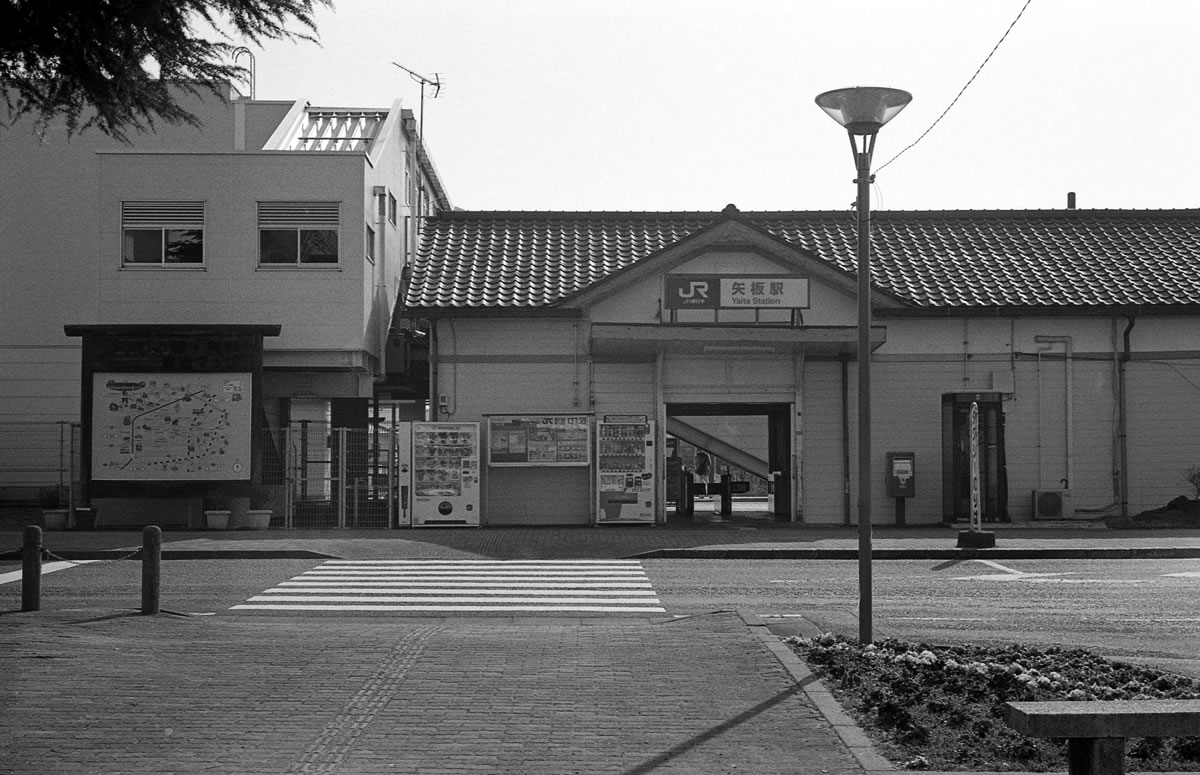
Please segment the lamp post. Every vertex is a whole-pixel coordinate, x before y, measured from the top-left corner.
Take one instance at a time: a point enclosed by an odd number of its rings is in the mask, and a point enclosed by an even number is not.
[[[864,644],[872,642],[872,579],[871,460],[871,346],[870,342],[871,306],[870,242],[871,238],[870,207],[871,161],[878,130],[902,110],[912,100],[912,95],[902,90],[876,87],[852,87],[825,92],[816,97],[817,105],[847,130],[856,164],[858,254],[857,258],[858,334],[857,354],[858,420],[858,479],[859,641]]]

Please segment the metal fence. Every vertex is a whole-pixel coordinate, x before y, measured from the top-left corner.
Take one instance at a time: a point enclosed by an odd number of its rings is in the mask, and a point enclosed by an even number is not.
[[[264,483],[282,485],[284,492],[284,526],[302,529],[338,528],[388,528],[395,524],[399,495],[397,486],[398,436],[389,428],[358,429],[332,428],[325,424],[313,422],[297,422],[285,430],[271,433],[278,440],[277,453],[268,453],[264,459]],[[282,471],[272,471],[272,461],[284,467]]]
[[[265,430],[259,446],[262,462],[262,506],[274,512],[273,526],[302,529],[359,528],[387,528],[396,524],[399,492],[397,473],[399,438],[388,426],[365,429],[334,428],[317,422],[298,422],[281,429]],[[79,502],[81,431],[78,422],[36,423],[0,423],[0,504],[34,504],[46,490],[57,491],[64,502]]]
[[[80,423],[59,420],[58,422],[12,422],[0,423],[0,501],[15,503],[33,503],[47,491],[56,493],[66,506],[66,500],[78,492],[79,479]]]

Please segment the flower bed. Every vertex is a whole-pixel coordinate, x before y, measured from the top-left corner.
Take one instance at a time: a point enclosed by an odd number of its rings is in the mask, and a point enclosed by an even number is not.
[[[1013,646],[934,646],[890,640],[864,646],[840,636],[826,634],[814,639],[790,638],[784,641],[803,657],[876,744],[882,754],[904,769],[1012,771],[1066,770],[1066,742],[1025,737],[1003,723],[1003,706],[1008,701],[1148,699],[1200,699],[1200,681],[1106,659],[1085,650]],[[1131,740],[1126,744],[1130,769],[1148,771],[1200,771],[1200,737]]]

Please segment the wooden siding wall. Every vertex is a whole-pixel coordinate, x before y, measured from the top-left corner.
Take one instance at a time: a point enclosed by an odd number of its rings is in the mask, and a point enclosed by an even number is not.
[[[1132,360],[1127,368],[1130,513],[1159,508],[1180,494],[1195,498],[1195,493],[1183,478],[1184,469],[1200,463],[1200,359],[1174,360],[1161,359]]]
[[[663,368],[663,386],[664,400],[668,403],[703,402],[793,403],[795,397],[795,377],[791,360],[777,358],[722,356],[707,357],[665,357]]]
[[[1072,450],[1069,482],[1078,518],[1097,517],[1118,505],[1113,481],[1117,470],[1115,373],[1108,322],[1089,320],[1076,327],[1033,321],[972,322],[965,333],[961,320],[896,326],[874,360],[873,509],[876,525],[891,524],[895,504],[886,496],[883,465],[887,451],[914,451],[917,456],[917,495],[906,504],[909,524],[932,524],[942,520],[942,400],[945,393],[999,393],[1003,398],[1009,515],[1015,522],[1032,519],[1032,490],[1061,488],[1068,475],[1066,386],[1070,373]],[[450,392],[448,419],[476,420],[490,413],[579,412],[657,414],[656,390],[666,403],[719,402],[791,403],[797,399],[790,359],[666,356],[657,385],[655,362],[589,363],[578,347],[579,335],[574,322],[492,321],[487,326],[459,321],[450,339],[458,343],[441,367],[443,389]],[[1200,460],[1200,358],[1186,358],[1187,351],[1138,352],[1136,337],[1134,358],[1128,365],[1130,513],[1162,506],[1173,497],[1190,493],[1181,472]],[[805,523],[842,524],[846,477],[851,484],[851,516],[855,514],[856,365],[848,363],[849,472],[844,471],[840,363],[813,356],[801,363],[798,439],[799,503]],[[489,471],[488,507],[494,524],[586,521],[593,511],[590,475],[583,470],[509,469]],[[1062,343],[1035,339],[1035,334],[1068,331],[1076,344],[1069,364]],[[728,439],[754,452],[756,431]],[[695,417],[693,423],[722,435],[728,428],[711,428]]]
[[[803,374],[803,408],[800,420],[800,490],[802,521],[815,524],[842,524],[844,520],[844,482],[847,474],[844,470],[841,416],[841,364],[836,361],[810,359],[805,360]]]
[[[486,439],[486,415],[586,413],[586,361],[575,352],[578,331],[574,321],[548,320],[524,321],[489,319],[439,322],[438,341],[440,356],[436,402],[445,395],[447,411],[439,411],[438,419],[450,421],[481,421]],[[558,467],[486,467],[486,453],[483,460],[482,521],[489,525],[588,524],[593,510],[590,468]]]
[[[655,364],[646,362],[634,363],[616,363],[602,362],[593,365],[593,392],[597,417],[601,417],[605,414],[645,414],[654,419],[657,411],[655,399]]]

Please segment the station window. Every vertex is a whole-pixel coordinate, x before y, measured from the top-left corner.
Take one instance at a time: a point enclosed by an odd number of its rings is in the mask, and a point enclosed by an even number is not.
[[[141,201],[122,201],[122,267],[201,267],[204,262],[203,238],[204,234],[205,202],[199,201],[151,202]]]
[[[279,267],[294,266],[335,266],[339,260],[340,206],[338,202],[258,202],[259,266]]]

